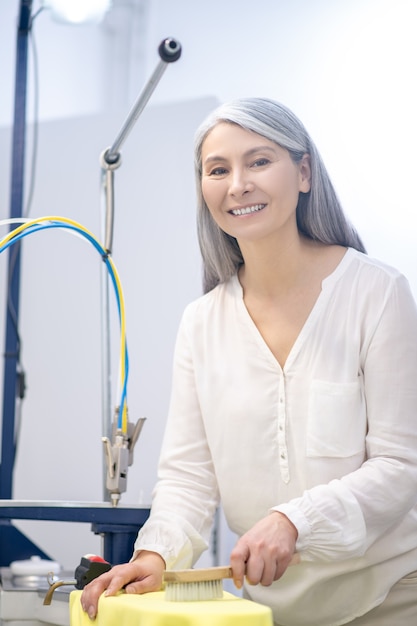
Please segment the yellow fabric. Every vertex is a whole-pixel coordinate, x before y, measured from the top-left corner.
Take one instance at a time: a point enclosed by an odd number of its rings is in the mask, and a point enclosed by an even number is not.
[[[99,601],[98,615],[93,623],[82,609],[80,601],[81,591],[73,591],[70,596],[70,626],[200,626],[265,626],[273,626],[272,612],[268,607],[240,598],[225,592],[222,599],[208,601],[188,602],[169,602],[165,600],[163,591],[139,595],[123,594],[113,597],[102,596]]]

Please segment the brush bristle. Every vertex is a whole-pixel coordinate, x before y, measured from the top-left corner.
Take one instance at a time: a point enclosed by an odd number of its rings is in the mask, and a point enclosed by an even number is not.
[[[167,583],[165,590],[165,600],[177,602],[202,601],[217,599],[221,599],[223,596],[223,592],[222,579],[218,580],[204,581],[196,582],[174,583]]]

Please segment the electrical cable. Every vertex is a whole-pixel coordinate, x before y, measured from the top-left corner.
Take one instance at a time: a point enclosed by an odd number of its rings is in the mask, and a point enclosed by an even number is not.
[[[119,316],[120,326],[120,361],[119,368],[120,399],[117,428],[127,435],[128,422],[127,413],[127,385],[129,369],[129,363],[126,336],[125,307],[123,291],[117,269],[111,257],[95,236],[85,227],[71,219],[57,216],[47,216],[34,219],[18,218],[0,221],[0,225],[4,224],[21,223],[21,225],[12,230],[0,240],[0,253],[21,240],[24,237],[32,233],[53,228],[67,229],[73,234],[80,235],[89,241],[99,253],[108,270],[114,288]]]
[[[26,221],[23,225],[15,229],[0,241],[0,253],[28,234],[41,230],[53,228],[68,228],[80,233],[91,242],[98,251],[106,265],[112,280],[115,291],[119,314],[121,328],[120,357],[120,381],[122,385],[121,398],[119,408],[118,428],[127,433],[127,410],[126,401],[128,369],[128,357],[125,333],[125,314],[123,293],[117,271],[111,258],[103,247],[93,234],[86,229],[80,224],[66,218],[57,217],[53,216]]]

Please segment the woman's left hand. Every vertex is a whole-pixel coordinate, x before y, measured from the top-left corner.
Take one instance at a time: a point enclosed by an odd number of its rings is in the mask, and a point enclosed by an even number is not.
[[[268,586],[281,577],[284,573],[294,556],[298,533],[296,528],[284,514],[274,511],[258,522],[238,540],[231,554],[230,562],[233,572],[234,582],[237,588],[241,588],[243,584],[243,579],[246,575],[247,582],[253,585],[260,584]]]

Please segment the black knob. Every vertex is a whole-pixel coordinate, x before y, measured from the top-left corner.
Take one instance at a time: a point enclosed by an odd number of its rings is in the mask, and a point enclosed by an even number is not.
[[[177,61],[181,55],[181,46],[179,42],[172,38],[165,38],[159,46],[158,51],[161,58],[163,62],[169,63]]]

